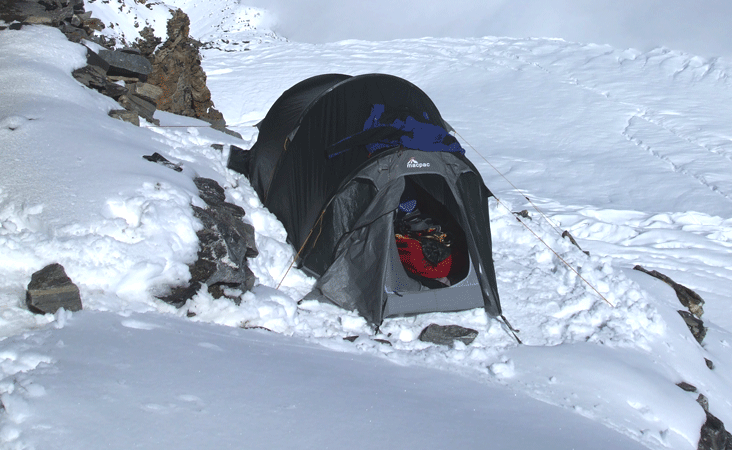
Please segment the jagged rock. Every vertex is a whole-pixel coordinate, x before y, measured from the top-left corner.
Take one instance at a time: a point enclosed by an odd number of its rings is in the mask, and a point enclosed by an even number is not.
[[[163,94],[162,90],[158,87],[148,83],[141,82],[137,82],[129,86],[132,92],[136,95],[152,103],[156,103],[156,100]]]
[[[106,72],[102,68],[92,65],[88,65],[72,71],[72,76],[78,81],[84,85],[92,89],[98,90],[102,89],[106,86],[107,82]]]
[[[224,295],[224,287],[234,288],[244,292],[251,290],[256,280],[248,266],[247,259],[258,255],[252,226],[243,222],[244,210],[236,205],[226,202],[224,189],[213,180],[204,178],[195,178],[194,182],[199,190],[199,196],[208,205],[205,209],[193,205],[194,215],[202,222],[203,228],[197,232],[200,246],[196,262],[189,266],[191,279],[188,285],[174,288],[170,294],[160,298],[165,301],[179,307],[196,294],[202,285],[206,285],[210,294],[217,298]],[[163,163],[160,159],[166,160],[161,155],[160,158],[146,157],[148,159]],[[238,303],[240,299],[235,297],[234,301]]]
[[[677,386],[681,388],[683,390],[689,392],[697,392],[697,388],[689,383],[685,382],[681,381],[683,382],[677,383]]]
[[[438,344],[452,346],[455,341],[460,341],[467,345],[473,342],[478,335],[478,331],[456,325],[441,326],[436,324],[431,324],[423,329],[419,336],[419,340]]]
[[[159,125],[159,121],[153,117],[154,113],[156,109],[156,105],[138,96],[129,93],[119,97],[118,103],[126,109],[134,112],[149,122]]]
[[[678,298],[682,305],[689,309],[689,311],[697,317],[701,318],[704,312],[703,309],[704,301],[696,292],[685,286],[675,282],[669,277],[657,271],[653,270],[650,271],[637,264],[634,269],[642,272],[661,280],[673,288]]]
[[[123,110],[113,110],[109,111],[108,115],[113,118],[121,120],[132,124],[139,127],[140,125],[139,115],[135,112],[122,109]]]
[[[152,59],[152,56],[157,47],[162,43],[162,39],[155,36],[154,31],[151,27],[147,26],[142,29],[140,33],[140,37],[135,41],[135,45],[142,55],[149,59]]]
[[[105,50],[99,51],[99,56],[110,65],[107,75],[117,75],[135,77],[141,80],[145,80],[148,75],[152,72],[152,64],[144,57],[139,55],[116,50]]]
[[[706,358],[704,358],[707,366],[710,370],[714,370],[715,367],[713,362],[710,360]]]
[[[707,329],[704,325],[702,320],[696,317],[687,311],[680,310],[677,312],[681,315],[690,331],[699,344],[701,344],[706,334]]]
[[[706,420],[701,429],[700,434],[700,439],[698,445],[698,450],[728,450],[732,449],[732,434],[726,430],[723,422],[707,410],[705,410],[706,414]]]
[[[143,158],[149,161],[161,164],[178,172],[181,172],[183,169],[178,165],[171,162],[161,155],[156,152],[151,155],[144,155]]]
[[[58,309],[63,308],[70,311],[77,311],[82,309],[82,305],[78,287],[72,282],[66,274],[64,268],[59,264],[55,263],[47,266],[41,270],[33,274],[30,282],[27,287],[26,298],[26,304],[30,310],[36,313],[47,314],[47,313],[54,314]]]
[[[155,52],[153,59],[153,69],[148,78],[148,82],[162,88],[163,94],[158,98],[157,103],[160,110],[211,121],[223,121],[223,115],[214,108],[210,92],[206,85],[206,76],[200,64],[200,56],[198,50],[188,35],[190,22],[188,16],[180,10],[176,10],[167,25],[168,40]]]

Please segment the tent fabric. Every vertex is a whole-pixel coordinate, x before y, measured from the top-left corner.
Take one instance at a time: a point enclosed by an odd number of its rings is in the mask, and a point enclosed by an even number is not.
[[[498,316],[501,311],[493,267],[487,198],[490,194],[472,163],[453,144],[454,137],[446,132],[452,129],[426,94],[408,81],[390,75],[374,74],[355,76],[328,74],[304,80],[283,93],[260,124],[258,140],[244,158],[229,157],[229,167],[246,175],[265,206],[282,222],[288,234],[288,240],[299,253],[298,265],[318,278],[313,296],[349,309],[356,309],[371,322],[379,325],[389,311],[409,311],[410,306],[397,306],[399,298],[431,289],[409,278],[399,261],[394,232],[394,220],[406,186],[412,185],[444,206],[465,235],[470,261],[469,275],[475,282],[464,282],[463,290],[446,287],[437,302],[446,301],[444,308],[460,308],[473,303],[450,300],[450,293],[465,292],[466,299],[476,292],[489,315]],[[417,128],[428,129],[427,138],[415,138]],[[410,119],[420,123],[410,130],[405,126]]]

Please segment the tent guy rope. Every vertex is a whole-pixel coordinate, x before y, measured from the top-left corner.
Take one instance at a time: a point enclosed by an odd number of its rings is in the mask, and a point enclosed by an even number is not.
[[[567,267],[574,273],[586,284],[604,301],[610,306],[615,307],[615,305],[611,302],[591,283],[585,278],[556,251],[532,229],[518,217],[515,217],[517,221],[523,225],[529,232],[549,250]],[[461,135],[457,132],[455,132],[464,142],[492,168],[512,186],[517,192],[521,193],[521,190],[517,187],[479,152]],[[522,194],[531,204],[536,210],[552,227],[557,232],[562,236],[562,230],[557,227],[528,197]],[[506,209],[509,213],[514,214],[497,196],[493,195],[499,205]]]

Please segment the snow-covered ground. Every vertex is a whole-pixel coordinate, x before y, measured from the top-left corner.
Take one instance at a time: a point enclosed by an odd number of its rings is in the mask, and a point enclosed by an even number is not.
[[[432,448],[492,442],[496,448],[610,448],[695,449],[705,417],[693,394],[674,385],[688,381],[709,399],[710,412],[732,427],[732,304],[726,294],[732,289],[732,135],[726,129],[732,118],[731,64],[661,48],[645,52],[549,39],[473,38],[426,38],[377,42],[351,40],[324,44],[292,43],[267,30],[267,12],[230,1],[175,0],[191,17],[191,35],[204,43],[203,63],[216,106],[243,141],[204,127],[198,120],[157,112],[162,127],[137,127],[106,117],[116,103],[79,85],[69,72],[85,64],[85,50],[49,27],[0,32],[0,172],[0,445],[4,448],[226,448],[384,447]],[[230,143],[247,149],[256,139],[256,124],[284,89],[309,76],[330,72],[354,74],[382,72],[404,77],[426,91],[450,123],[500,203],[491,201],[494,256],[503,309],[525,344],[521,346],[481,310],[386,320],[377,336],[357,314],[313,302],[297,303],[314,281],[294,269],[285,274],[293,256],[281,225],[264,209],[245,178],[224,168]],[[202,292],[178,311],[154,298],[169,284],[185,280],[197,250],[195,231],[200,227],[188,204],[201,205],[192,177],[211,177],[226,188],[227,200],[242,206],[257,232],[258,257],[249,261],[259,283],[238,305]],[[23,306],[29,275],[51,262],[60,262],[81,290],[84,312],[35,316]],[[697,291],[706,300],[704,320],[709,330],[702,346],[697,343],[676,311],[682,308],[670,286],[632,269],[635,264],[658,270]],[[87,10],[116,23],[115,31],[134,41],[134,21],[160,24],[168,5],[124,3],[122,10],[96,1]],[[417,341],[418,333],[429,323],[464,325],[481,331],[475,343],[448,348]],[[156,152],[183,166],[181,174],[141,158]],[[511,211],[525,210],[532,216],[526,223],[552,250],[516,221]],[[589,257],[559,235],[565,228],[575,236]],[[223,153],[210,145],[225,144]]]

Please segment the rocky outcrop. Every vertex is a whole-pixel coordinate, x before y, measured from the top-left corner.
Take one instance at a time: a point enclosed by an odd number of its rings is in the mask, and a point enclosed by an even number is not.
[[[190,20],[182,10],[176,10],[168,21],[167,30],[168,38],[152,56],[153,69],[148,78],[148,82],[162,89],[162,95],[158,98],[157,105],[160,110],[205,120],[216,126],[224,127],[225,123],[222,114],[214,108],[210,92],[206,85],[206,76],[201,66],[198,48],[198,43],[189,37]],[[149,48],[152,44],[145,42],[141,42],[142,46]]]
[[[31,280],[27,287],[26,296],[26,303],[29,309],[33,312],[41,314],[54,314],[61,308],[70,311],[77,311],[82,309],[82,306],[79,289],[69,278],[66,274],[64,268],[59,264],[55,263],[47,266],[32,275]]]
[[[198,177],[193,180],[199,191],[199,195],[206,205],[205,209],[193,205],[194,215],[203,223],[203,228],[197,232],[200,245],[196,261],[188,266],[192,277],[187,284],[173,288],[169,294],[159,298],[177,307],[181,307],[204,286],[216,298],[226,297],[226,288],[234,289],[240,293],[249,291],[254,285],[256,278],[248,266],[248,259],[258,256],[253,226],[242,221],[246,213],[241,207],[225,201],[225,191],[217,182],[211,179]],[[183,170],[180,165],[171,162],[158,153],[143,157],[149,161],[158,163],[177,171]],[[240,295],[230,297],[236,303],[240,303]]]
[[[121,108],[110,111],[110,116],[139,126],[140,118],[154,124],[160,125],[153,115],[157,109],[208,121],[213,128],[232,135],[241,136],[227,128],[222,114],[214,108],[210,92],[206,84],[206,76],[200,64],[199,43],[189,36],[190,19],[182,10],[175,10],[167,25],[168,40],[163,44],[150,27],[143,28],[138,39],[129,48],[115,49],[116,42],[97,33],[105,28],[105,24],[84,10],[84,0],[0,0],[0,18],[10,25],[0,26],[0,30],[7,28],[18,29],[25,24],[42,24],[57,27],[73,42],[93,42],[105,48],[96,52],[97,47],[88,44],[87,66],[76,70],[73,75],[82,84],[118,101]]]

